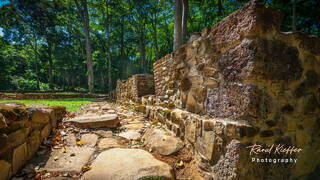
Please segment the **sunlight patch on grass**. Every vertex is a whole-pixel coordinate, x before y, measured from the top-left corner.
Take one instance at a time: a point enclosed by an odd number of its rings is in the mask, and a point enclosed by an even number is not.
[[[36,104],[42,104],[50,106],[65,106],[67,109],[67,111],[75,112],[78,111],[81,106],[92,101],[94,99],[90,98],[68,98],[66,99],[39,99],[21,100],[0,100],[0,103],[9,102],[17,102],[22,103],[27,105]]]

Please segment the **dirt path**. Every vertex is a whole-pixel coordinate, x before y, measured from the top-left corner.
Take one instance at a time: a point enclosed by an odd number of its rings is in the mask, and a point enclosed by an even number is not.
[[[41,146],[35,157],[28,162],[28,164],[12,179],[102,179],[136,179],[149,177],[156,178],[161,177],[169,179],[201,179],[194,166],[192,156],[184,144],[177,138],[167,131],[159,124],[152,122],[142,114],[135,111],[133,107],[113,104],[105,102],[94,102],[83,106],[78,114],[68,114],[66,118],[59,124],[57,129]]]

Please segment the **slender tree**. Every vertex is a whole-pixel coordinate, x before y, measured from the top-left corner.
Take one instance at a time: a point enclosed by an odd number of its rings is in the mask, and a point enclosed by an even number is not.
[[[89,93],[92,94],[94,89],[93,64],[92,55],[91,42],[90,35],[89,16],[87,4],[87,0],[80,0],[80,4],[78,1],[79,0],[75,0],[75,3],[77,7],[81,18],[83,23],[83,28],[84,32],[85,42],[87,61],[87,65],[88,83]]]
[[[175,5],[174,22],[174,40],[173,49],[174,51],[178,49],[182,44],[183,43],[182,34],[183,33],[182,30],[182,0],[175,0]]]
[[[292,0],[292,31],[296,31],[296,0]]]
[[[189,4],[188,0],[182,0],[183,11],[182,12],[182,39],[183,43],[187,42],[187,22],[189,10]]]
[[[223,11],[222,0],[218,0],[218,4],[217,2],[218,6],[218,14],[220,17],[223,13]]]

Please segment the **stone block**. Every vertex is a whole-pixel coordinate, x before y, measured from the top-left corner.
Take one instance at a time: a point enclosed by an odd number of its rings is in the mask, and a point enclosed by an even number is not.
[[[41,141],[45,139],[50,135],[51,131],[52,128],[50,123],[46,125],[45,125],[43,129],[41,131],[41,138],[42,140]]]
[[[188,116],[190,117],[186,119],[185,124],[185,135],[186,139],[192,143],[195,143],[197,138],[198,133],[200,124],[200,121],[198,117],[193,115],[192,116]]]
[[[207,112],[210,116],[214,117],[236,119],[244,119],[253,121],[258,118],[262,119],[266,117],[266,112],[269,112],[271,107],[271,97],[264,93],[255,86],[251,85],[246,85],[242,84],[242,85],[235,83],[231,83],[227,85],[220,86],[209,91],[206,103]]]
[[[12,121],[20,121],[27,120],[28,118],[28,113],[27,113],[25,105],[20,103],[16,103],[12,102],[13,103],[0,103],[0,112],[4,117],[6,119],[7,123],[10,123]]]
[[[26,161],[28,158],[27,145],[28,144],[24,143],[13,150],[12,165],[12,171],[14,175],[22,166]]]
[[[5,118],[0,112],[0,129],[2,129],[7,127],[7,123]]]
[[[44,108],[42,109],[30,107],[31,108],[27,108],[27,110],[32,121],[36,123],[50,123],[50,114],[54,111],[51,109],[44,109]]]
[[[11,169],[11,164],[9,162],[2,160],[0,160],[0,179],[3,180],[9,179],[11,172],[10,173]]]
[[[214,145],[215,135],[213,131],[202,131],[202,136],[198,136],[196,140],[195,147],[197,151],[198,152],[208,160],[211,161],[214,153]]]
[[[24,143],[25,142],[28,135],[30,131],[30,128],[22,128],[12,133],[8,134],[8,146],[11,147],[15,147]]]
[[[30,158],[35,154],[39,147],[41,143],[41,139],[42,137],[39,130],[34,130],[29,136],[26,142],[27,142],[28,158]]]

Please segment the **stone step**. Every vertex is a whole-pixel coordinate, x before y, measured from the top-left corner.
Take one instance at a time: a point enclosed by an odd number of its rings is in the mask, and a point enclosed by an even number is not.
[[[110,114],[98,115],[94,115],[90,114],[92,115],[83,115],[64,121],[73,123],[78,126],[82,128],[90,128],[109,127],[117,127],[120,121],[117,114]]]
[[[45,170],[48,172],[70,172],[79,173],[82,171],[82,167],[86,165],[90,159],[91,156],[94,152],[94,148],[86,147],[73,147],[67,146],[64,153],[61,149],[55,149],[51,152],[50,156],[43,169],[41,170]]]
[[[172,172],[172,167],[167,164],[156,159],[149,153],[143,150],[139,149],[114,148],[103,152],[99,154],[95,161],[91,165],[92,169],[84,173],[83,178],[85,180],[99,180],[103,179],[122,180],[129,180],[146,179],[150,178],[155,179],[174,179]]]

